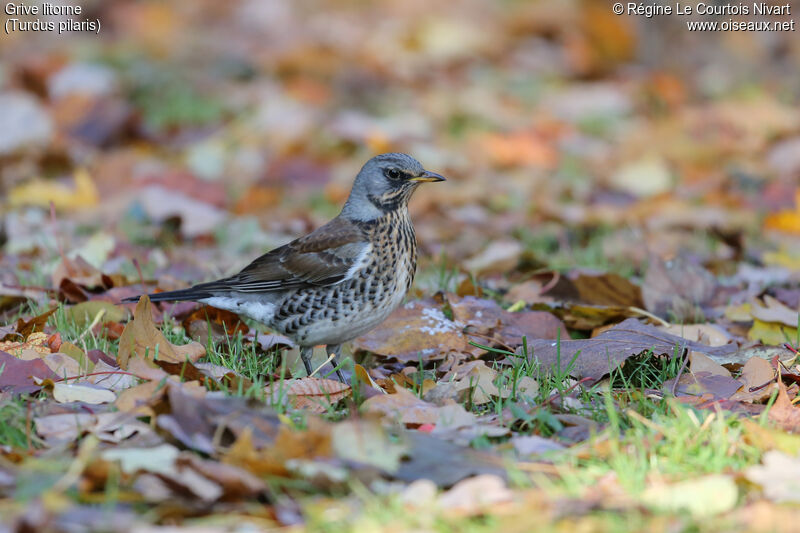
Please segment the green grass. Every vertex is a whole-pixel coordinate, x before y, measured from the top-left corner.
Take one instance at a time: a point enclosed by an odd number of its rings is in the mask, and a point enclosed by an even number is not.
[[[533,434],[556,438],[565,425],[555,417],[559,413],[576,413],[597,423],[597,432],[588,440],[561,451],[549,452],[544,458],[558,470],[559,476],[543,476],[516,470],[508,474],[517,490],[542,491],[548,500],[584,499],[591,488],[612,479],[634,501],[655,477],[671,481],[694,478],[705,474],[737,472],[760,462],[762,451],[749,444],[743,423],[734,415],[693,409],[669,397],[645,394],[648,389],[661,390],[665,381],[678,375],[681,357],[658,357],[649,352],[630,358],[600,384],[577,383],[570,375],[575,359],[569,360],[565,369],[547,373],[530,357],[525,343],[520,355],[489,347],[483,347],[496,355],[507,357],[511,365],[493,364],[499,375],[495,384],[512,392],[508,398],[495,398],[491,403],[476,407],[467,399],[465,405],[477,414],[512,414],[509,427],[516,435]],[[509,525],[504,515],[455,517],[435,508],[411,514],[397,493],[364,487],[350,477],[345,485],[324,491],[308,480],[280,480],[280,492],[290,494],[302,505],[310,531],[361,531],[396,525],[400,530],[419,529],[434,531],[492,531]],[[271,376],[279,372],[279,358],[245,341],[239,333],[216,343],[206,337],[207,361],[233,369],[254,382],[248,389],[226,390],[227,394],[251,397],[268,403],[303,429],[308,414],[283,402],[286,393],[279,392],[273,403],[262,393]],[[635,507],[616,513],[593,509],[586,514],[534,524],[540,530],[557,531],[587,525],[609,531],[627,531],[636,523],[641,530],[667,523],[681,530],[708,530],[702,521],[680,513],[666,513]],[[27,449],[29,435],[33,446],[39,445],[27,427],[27,410],[32,398],[18,398],[0,403],[0,444],[19,449]],[[86,330],[71,320],[62,303],[49,320],[66,341],[75,342]],[[325,411],[322,416],[333,421],[351,416],[363,399],[357,395]],[[168,341],[179,345],[191,341],[180,324],[168,317],[160,327]],[[88,348],[97,348],[116,355],[118,342],[88,333],[82,338]],[[536,379],[540,387],[534,395],[518,391],[518,383],[524,376]],[[436,372],[420,361],[415,378],[420,386],[423,379],[435,377]],[[503,439],[480,437],[470,443],[475,448],[493,448]],[[46,311],[34,304],[19,313],[28,316]],[[560,401],[568,396],[578,399],[580,407]],[[36,487],[23,479],[24,487]],[[280,391],[282,380],[275,383]]]
[[[28,414],[28,410],[31,402],[36,402],[31,398],[23,396],[0,401],[0,421],[0,446],[8,446],[18,449],[24,449],[40,443],[34,432],[33,428],[29,427]]]

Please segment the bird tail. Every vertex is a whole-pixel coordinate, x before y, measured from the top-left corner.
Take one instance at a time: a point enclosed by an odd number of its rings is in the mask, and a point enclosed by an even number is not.
[[[201,285],[196,286],[184,289],[148,294],[151,302],[172,301],[196,301],[211,297],[214,295]],[[121,300],[123,303],[138,302],[142,295],[136,295],[138,296],[128,297]]]

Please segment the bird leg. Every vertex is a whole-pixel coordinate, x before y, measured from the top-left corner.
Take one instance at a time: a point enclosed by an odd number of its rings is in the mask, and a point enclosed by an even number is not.
[[[336,369],[336,374],[340,382],[347,383],[343,375],[338,367],[340,360],[342,346],[343,345],[339,344],[334,345],[326,345],[326,351],[329,356],[334,355],[332,363]]]
[[[311,361],[313,353],[313,347],[301,346],[300,349],[300,356],[307,372],[307,376],[310,376],[313,371],[311,364]]]

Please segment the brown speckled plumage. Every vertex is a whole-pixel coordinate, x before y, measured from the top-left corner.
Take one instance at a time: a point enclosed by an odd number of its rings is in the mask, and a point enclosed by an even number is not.
[[[404,154],[391,153],[377,156],[366,163],[357,177],[349,197],[340,215],[311,233],[265,254],[231,277],[181,290],[150,295],[153,301],[196,300],[251,317],[294,339],[298,343],[307,372],[311,371],[310,358],[314,345],[326,344],[328,353],[340,354],[341,344],[367,332],[385,319],[402,301],[413,281],[417,261],[416,238],[406,205],[420,183],[444,180],[440,175],[425,170],[416,160]]]

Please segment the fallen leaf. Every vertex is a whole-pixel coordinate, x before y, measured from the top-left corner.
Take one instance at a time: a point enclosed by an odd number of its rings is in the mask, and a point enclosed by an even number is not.
[[[732,510],[736,504],[738,497],[738,490],[735,482],[732,477],[723,475],[708,475],[671,484],[661,482],[650,485],[644,491],[641,497],[643,502],[649,507],[664,511],[675,512],[687,511],[694,517],[698,518],[714,516]]]
[[[740,390],[730,398],[731,400],[752,403],[764,401],[770,397],[774,390],[774,382],[776,378],[776,372],[772,365],[766,360],[759,357],[753,357],[744,364],[739,380],[744,383]]]
[[[73,358],[63,353],[48,354],[42,358],[46,365],[57,375],[62,378],[75,378],[80,376],[90,370],[86,364],[82,365]],[[89,363],[88,359],[84,357],[84,363]]]
[[[778,323],[795,328],[798,326],[798,310],[790,308],[777,299],[769,295],[764,295],[763,298],[764,305],[762,306],[757,300],[750,300],[750,312],[754,318],[764,322]]]
[[[647,157],[640,160],[626,163],[611,175],[610,182],[616,189],[632,194],[638,197],[649,197],[666,192],[672,188],[674,180],[664,161],[655,157]]]
[[[112,391],[94,386],[79,384],[70,384],[59,382],[53,386],[53,395],[55,400],[60,403],[75,402],[81,402],[89,404],[97,404],[110,403],[115,401],[117,397]]]
[[[77,286],[76,290],[100,288],[107,289],[113,287],[113,281],[79,255],[71,259],[64,256],[55,268],[51,277],[53,285],[58,288],[62,292],[69,289],[69,284]],[[81,292],[81,301],[85,300],[84,299]]]
[[[176,447],[166,443],[158,446],[147,448],[112,448],[104,450],[100,456],[105,460],[111,462],[117,462],[124,473],[133,474],[142,471],[165,474],[170,474],[175,468],[175,463],[180,453]]]
[[[716,287],[716,282],[711,273],[701,266],[694,263],[684,256],[680,255],[666,260],[656,256],[651,256],[649,267],[642,285],[642,294],[646,309],[651,312],[674,321],[695,321],[700,307],[708,302],[713,295]]]
[[[696,374],[700,372],[706,372],[711,374],[730,378],[731,374],[730,371],[710,358],[698,352],[691,352],[689,355],[689,367],[691,372]]]
[[[722,346],[728,344],[733,340],[730,334],[719,326],[714,324],[704,323],[706,324],[675,324],[668,326],[656,326],[661,330],[673,335],[689,340],[699,342],[711,346]]]
[[[401,441],[394,439],[379,425],[373,422],[364,420],[344,421],[333,425],[331,435],[331,442],[332,450],[338,458],[348,461],[370,465],[390,474],[396,471],[403,456],[407,451],[407,446]]]
[[[782,503],[788,502],[795,503],[800,502],[800,459],[777,450],[769,450],[762,456],[762,465],[755,465],[745,469],[745,477],[750,481],[761,486],[765,496],[771,501]]]
[[[39,357],[51,353],[51,349],[48,342],[50,338],[45,332],[33,332],[26,337],[24,341],[6,341],[0,342],[0,351],[4,351],[20,358],[27,359]],[[25,352],[33,352],[33,357],[26,357]]]
[[[546,295],[561,301],[571,301],[591,305],[603,306],[636,307],[644,307],[641,288],[616,273],[606,273],[597,275],[580,274],[574,277],[561,276],[553,287],[547,291]]]
[[[560,318],[569,329],[584,330],[593,330],[608,324],[614,324],[627,318],[638,317],[642,314],[630,307],[612,306],[598,306],[582,304],[558,303],[550,303],[540,302],[532,305],[532,309],[544,310],[553,314]]]
[[[300,430],[281,425],[273,444],[260,450],[256,449],[253,442],[253,431],[249,428],[245,428],[231,447],[223,456],[223,461],[228,464],[236,465],[258,475],[267,476],[290,476],[290,471],[286,463],[294,459],[311,459],[330,458],[332,454],[331,431],[330,425],[311,417],[306,430]]]
[[[490,474],[483,474],[460,481],[447,491],[440,495],[437,502],[442,509],[462,515],[474,515],[482,513],[499,504],[512,501],[513,492],[508,488],[504,479],[498,476]]]
[[[476,342],[485,345],[492,339],[500,343],[507,348],[514,348],[522,344],[523,337],[530,339],[539,338],[556,339],[560,333],[563,338],[568,338],[568,333],[562,322],[551,313],[540,311],[523,311],[511,312],[507,311],[494,301],[468,296],[461,298],[448,294],[446,298],[453,315],[453,322],[466,325],[465,333]]]
[[[518,455],[528,458],[557,451],[565,450],[565,446],[553,440],[536,435],[516,435],[509,440]]]
[[[778,382],[778,395],[768,414],[768,418],[784,430],[788,432],[794,432],[800,429],[800,408],[794,406],[788,395],[786,387],[780,379]]]
[[[55,414],[37,417],[33,419],[37,434],[47,441],[50,446],[54,446],[73,442],[86,432],[95,435],[103,442],[117,443],[130,438],[135,434],[146,435],[152,434],[152,429],[147,425],[125,414],[110,412],[92,414],[85,412],[72,412]]]
[[[712,347],[665,333],[652,326],[645,325],[634,319],[628,319],[592,339],[561,340],[560,342],[536,339],[528,343],[530,357],[539,362],[544,370],[551,370],[559,361],[561,371],[566,371],[574,357],[575,361],[570,370],[570,375],[577,379],[588,377],[596,380],[608,373],[629,357],[652,350],[653,355],[680,356],[685,349],[702,353],[713,358],[736,352],[736,345]]]
[[[182,321],[185,329],[190,337],[203,339],[211,335],[213,340],[218,341],[223,341],[229,337],[233,337],[240,333],[244,335],[248,333],[249,328],[242,320],[239,316],[234,313],[209,306],[203,306],[194,311]]]
[[[746,443],[753,446],[759,450],[765,451],[770,450],[777,450],[796,457],[800,451],[800,435],[787,433],[781,429],[762,425],[757,422],[750,419],[742,419],[743,438]]]
[[[409,482],[421,479],[428,479],[440,486],[451,486],[463,479],[480,474],[493,474],[507,480],[507,472],[502,458],[497,455],[444,441],[436,437],[417,431],[408,431],[401,436],[409,448],[405,458],[392,477]]]
[[[474,423],[475,417],[461,406],[451,401],[442,406],[424,401],[407,389],[398,388],[394,394],[381,395],[370,398],[362,403],[360,410],[365,413],[377,413],[389,419],[412,427],[425,424],[466,425]]]
[[[451,371],[441,378],[444,383],[452,382],[455,391],[459,393],[459,401],[469,400],[473,405],[483,405],[498,397],[507,398],[512,392],[508,389],[501,390],[493,383],[497,376],[497,372],[486,365],[483,360],[473,361]]]
[[[116,399],[115,405],[120,412],[134,412],[138,414],[154,414],[153,410],[149,406],[166,394],[167,389],[163,384],[157,381],[148,381],[122,391]]]
[[[180,346],[169,343],[159,329],[157,329],[152,319],[150,300],[145,294],[139,301],[134,312],[134,319],[127,324],[119,342],[119,353],[117,358],[120,368],[127,369],[130,359],[135,356],[152,359],[156,357],[160,360],[173,363],[182,363],[187,360],[194,362],[205,355],[205,347],[196,341]]]
[[[0,391],[7,391],[15,394],[30,393],[39,390],[41,387],[34,382],[33,378],[46,379],[59,379],[58,375],[53,373],[42,360],[38,359],[23,361],[4,351],[0,351]]]
[[[462,332],[464,325],[453,321],[446,317],[435,300],[430,299],[412,301],[397,309],[380,325],[365,335],[353,340],[353,348],[396,358],[401,361],[417,361],[420,357],[424,360],[441,359],[449,352],[469,353],[476,349],[468,344],[468,340]]]
[[[785,210],[775,213],[768,214],[764,221],[764,228],[789,233],[800,234],[800,187],[795,191],[795,208],[790,210]]]
[[[74,176],[74,187],[67,186],[56,181],[37,178],[17,186],[9,191],[8,196],[9,204],[13,207],[29,205],[47,207],[52,203],[57,209],[81,209],[94,206],[99,202],[99,195],[96,187],[88,172],[82,168],[75,171]]]
[[[503,273],[514,269],[517,265],[523,249],[522,245],[518,241],[512,240],[501,240],[497,241],[493,241],[480,253],[464,261],[463,265],[466,270],[481,275],[485,275],[491,273]]]
[[[713,373],[706,371],[701,371],[682,374],[675,389],[676,395],[704,396],[709,395],[715,400],[722,400],[730,398],[737,390],[741,388],[741,382],[728,376]],[[673,389],[675,378],[663,382],[663,390],[668,392]]]
[[[774,322],[765,322],[756,318],[747,334],[749,339],[760,342],[766,345],[779,346],[787,342],[791,342],[797,339],[799,334],[797,328]]]
[[[127,318],[128,314],[127,310],[119,306],[114,305],[108,302],[96,300],[79,303],[66,309],[66,314],[68,318],[75,322],[76,325],[83,328],[87,326],[102,312],[101,319],[104,322],[122,322]]]
[[[351,387],[347,384],[334,380],[309,377],[304,378],[280,380],[265,388],[265,392],[271,405],[278,405],[288,401],[296,408],[308,410],[317,413],[322,413],[329,410],[342,399],[351,395],[352,391]]]

